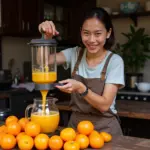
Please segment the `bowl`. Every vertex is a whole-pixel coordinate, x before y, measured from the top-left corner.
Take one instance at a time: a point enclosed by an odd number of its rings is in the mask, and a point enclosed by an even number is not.
[[[136,12],[139,7],[139,3],[137,2],[122,2],[120,5],[120,9],[122,13],[127,14],[131,14]]]
[[[138,90],[141,92],[148,92],[150,89],[150,83],[146,82],[138,82],[140,83],[135,83],[135,85],[136,85]]]

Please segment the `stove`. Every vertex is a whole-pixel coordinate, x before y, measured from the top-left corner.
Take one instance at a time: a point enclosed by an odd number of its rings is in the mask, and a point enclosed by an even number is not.
[[[120,100],[126,100],[139,101],[143,101],[150,102],[150,92],[145,92],[147,93],[135,91],[119,91],[117,94],[117,98],[115,99]]]

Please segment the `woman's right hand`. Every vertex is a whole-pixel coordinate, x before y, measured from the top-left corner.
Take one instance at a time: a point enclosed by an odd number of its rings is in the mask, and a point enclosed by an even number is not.
[[[59,33],[56,29],[54,23],[51,21],[46,21],[42,22],[41,25],[40,23],[38,28],[41,33],[44,33],[45,36],[44,36],[46,39],[51,38],[54,36],[58,35]]]

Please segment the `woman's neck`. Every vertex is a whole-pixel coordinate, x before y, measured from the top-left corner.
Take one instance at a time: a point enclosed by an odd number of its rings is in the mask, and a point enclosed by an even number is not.
[[[104,59],[107,53],[107,51],[108,50],[104,49],[101,51],[96,52],[98,53],[92,54],[87,51],[86,55],[86,59],[87,63],[89,66],[90,67],[94,67],[101,63]]]

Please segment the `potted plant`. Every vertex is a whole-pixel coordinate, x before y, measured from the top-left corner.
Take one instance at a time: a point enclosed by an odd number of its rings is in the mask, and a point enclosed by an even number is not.
[[[123,33],[121,34],[127,38],[127,40],[125,43],[121,44],[118,44],[117,42],[114,52],[115,52],[122,56],[122,57],[124,61],[125,67],[125,71],[128,75],[129,76],[140,76],[141,74],[141,72],[144,67],[147,60],[150,59],[150,54],[149,56],[150,48],[150,36],[145,33],[145,29],[143,28],[137,28],[137,29],[132,25],[130,25],[130,29],[129,33]]]

